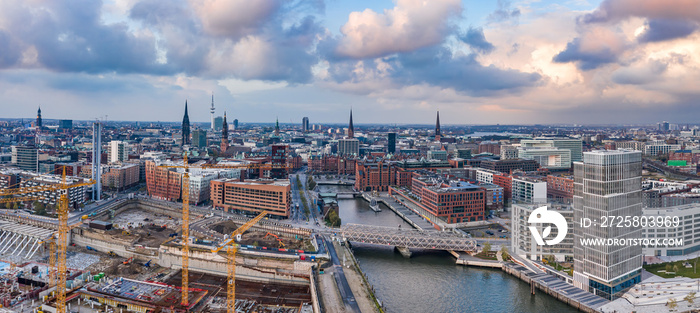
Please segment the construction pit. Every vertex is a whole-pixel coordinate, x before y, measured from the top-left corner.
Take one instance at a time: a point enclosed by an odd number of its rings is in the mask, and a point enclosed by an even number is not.
[[[282,232],[271,232],[253,227],[245,232],[238,244],[243,245],[264,247],[296,251],[300,250],[307,251],[316,251],[316,248],[312,244],[308,237],[290,234],[286,234]],[[230,234],[242,225],[241,222],[229,220],[209,225],[209,228],[221,234]]]
[[[279,282],[260,282],[237,279],[235,283],[236,308],[236,312],[285,313],[301,313],[312,312],[310,286],[287,284]],[[208,296],[193,311],[202,312],[226,312],[227,294],[227,277],[195,272],[189,271],[189,287],[201,290],[206,290]],[[176,275],[171,276],[165,283],[169,285],[180,286],[183,272],[179,271]]]
[[[111,221],[113,225],[111,230],[105,231],[106,234],[112,236],[117,239],[130,241],[135,245],[141,245],[147,247],[158,247],[162,243],[181,230],[181,221],[171,216],[165,214],[149,212],[149,211],[132,208],[117,214]],[[107,218],[102,219],[107,221]]]

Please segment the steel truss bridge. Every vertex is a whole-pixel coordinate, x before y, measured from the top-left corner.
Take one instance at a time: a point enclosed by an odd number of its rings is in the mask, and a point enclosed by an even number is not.
[[[468,237],[451,232],[437,231],[426,231],[406,228],[406,229],[387,227],[352,224],[347,224],[340,229],[344,240],[353,242],[386,245],[409,248],[438,250],[467,251],[476,251],[476,241]]]

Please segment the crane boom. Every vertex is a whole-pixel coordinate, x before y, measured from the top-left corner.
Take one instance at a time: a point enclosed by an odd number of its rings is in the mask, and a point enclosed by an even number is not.
[[[186,307],[189,303],[189,244],[189,224],[190,220],[189,213],[189,169],[196,168],[234,168],[257,169],[288,169],[287,164],[235,164],[231,165],[205,164],[190,166],[188,163],[188,153],[183,154],[183,165],[159,165],[159,167],[166,168],[181,168],[185,170],[182,181],[182,238],[183,242],[182,251],[182,273],[181,304]],[[233,305],[235,305],[235,287],[232,282],[235,280],[235,255],[238,249],[234,247],[228,249],[228,254],[234,256],[229,261],[228,267],[229,273],[229,290],[230,290],[228,298],[233,299]],[[268,212],[263,210],[259,215],[239,228],[232,234],[232,238],[220,247],[212,250],[213,252],[217,253],[232,242],[236,235],[241,234],[265,216]]]
[[[231,237],[227,240],[220,246],[211,250],[213,253],[217,253],[227,246],[235,241],[235,237],[242,234],[259,221],[266,216],[269,212],[264,210],[254,218],[248,221],[236,230],[232,232]]]
[[[182,238],[183,242],[182,255],[182,275],[181,304],[185,306],[189,305],[189,290],[188,286],[189,278],[189,209],[189,174],[185,172],[182,183],[183,188],[182,197]],[[185,156],[185,163],[187,159]]]
[[[259,221],[266,216],[269,212],[263,210],[260,214],[232,232],[231,237],[220,246],[211,250],[213,253],[217,253],[227,246],[227,254],[228,258],[227,265],[228,278],[227,283],[227,312],[232,313],[236,313],[235,304],[235,279],[236,267],[235,260],[238,249],[236,245],[232,244],[237,236],[242,234]]]

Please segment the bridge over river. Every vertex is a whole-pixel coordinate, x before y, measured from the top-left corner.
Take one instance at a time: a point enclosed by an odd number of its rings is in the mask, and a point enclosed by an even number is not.
[[[399,228],[353,224],[346,224],[341,229],[341,233],[344,240],[351,242],[396,246],[403,253],[405,252],[400,249],[425,249],[455,251],[476,251],[476,241],[468,237],[456,233],[445,231],[426,231],[408,228]]]

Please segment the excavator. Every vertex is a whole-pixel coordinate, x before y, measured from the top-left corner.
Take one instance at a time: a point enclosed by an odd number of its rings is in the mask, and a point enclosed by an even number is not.
[[[265,239],[269,236],[272,236],[276,238],[279,243],[280,247],[282,248],[286,247],[285,246],[281,239],[276,235],[269,232],[267,232],[263,239]]]

